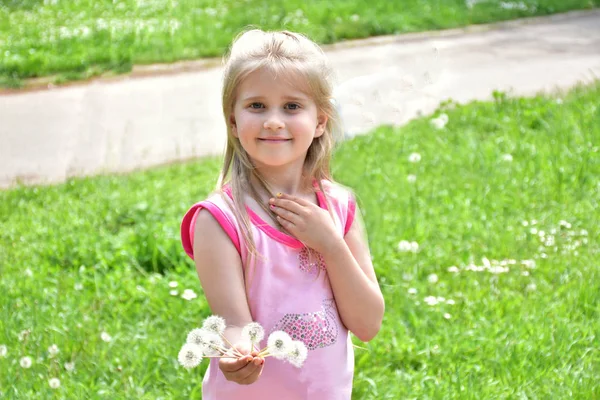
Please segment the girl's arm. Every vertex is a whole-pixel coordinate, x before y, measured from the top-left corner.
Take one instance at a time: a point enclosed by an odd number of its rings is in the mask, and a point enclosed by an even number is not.
[[[381,326],[385,308],[384,299],[377,281],[372,262],[362,218],[357,208],[354,222],[345,237],[338,237],[320,250],[325,260],[327,271],[341,319],[349,330],[362,341],[366,342],[374,338]]]
[[[247,324],[253,321],[247,301],[244,283],[243,269],[240,256],[230,239],[214,217],[206,209],[201,209],[196,219],[194,234],[193,253],[197,271],[204,293],[213,314],[221,316],[225,319],[227,326],[225,334],[228,340],[236,346],[241,343],[241,329]],[[227,379],[242,384],[250,384],[258,379],[265,359],[249,356],[238,359],[220,358],[219,365]],[[248,353],[250,349],[245,349],[240,344],[239,349],[244,353]]]

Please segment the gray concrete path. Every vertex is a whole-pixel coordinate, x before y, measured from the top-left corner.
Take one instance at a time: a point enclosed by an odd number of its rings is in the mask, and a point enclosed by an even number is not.
[[[338,73],[336,96],[340,103],[348,135],[361,134],[380,124],[403,124],[420,113],[430,113],[444,100],[451,98],[460,102],[490,98],[492,91],[497,89],[523,95],[569,87],[581,81],[587,82],[600,77],[600,9],[591,12],[566,14],[526,22],[521,21],[484,28],[467,28],[476,32],[452,31],[379,38],[327,47],[327,53]],[[225,130],[220,108],[221,68],[210,68],[194,72],[118,80],[113,82],[100,81],[50,90],[0,95],[0,187],[12,186],[17,180],[28,184],[59,182],[68,177],[115,171],[126,171],[183,159],[221,153],[225,142]]]

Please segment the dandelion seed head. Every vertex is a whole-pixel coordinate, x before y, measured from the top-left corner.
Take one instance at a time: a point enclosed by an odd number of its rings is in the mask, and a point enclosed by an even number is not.
[[[253,344],[258,343],[264,339],[264,329],[258,322],[253,322],[246,325],[242,330],[242,336],[243,340],[249,341]]]
[[[407,177],[407,181],[410,183],[415,183],[417,179],[417,176],[413,174],[409,174]]]
[[[20,358],[20,365],[21,367],[26,369],[31,367],[32,365],[32,361],[31,357],[27,356]]]
[[[212,315],[205,319],[203,323],[203,328],[209,331],[216,333],[220,335],[224,334],[226,328],[226,324],[225,319],[221,317],[216,315]]]
[[[58,389],[59,388],[61,384],[59,379],[57,378],[52,378],[49,380],[49,384],[50,388],[54,389]]]
[[[512,162],[513,160],[513,156],[510,154],[505,154],[502,156],[502,160],[508,162]]]
[[[202,349],[198,346],[194,344],[190,343],[185,343],[182,347],[178,355],[178,361],[184,368],[188,369],[193,368],[199,365],[202,360]]]
[[[450,319],[451,317],[452,316],[448,313],[446,313],[442,316],[446,319]]]
[[[6,357],[8,353],[8,349],[6,345],[2,344],[1,346],[0,344],[0,358],[2,358]]]
[[[191,289],[185,289],[182,295],[180,296],[184,299],[189,301],[194,299],[197,298],[197,294]]]
[[[290,346],[290,350],[287,355],[285,359],[293,365],[298,368],[302,367],[307,357],[308,353],[307,347],[303,342],[299,341],[292,341]]]
[[[178,286],[178,282],[174,281],[170,281],[168,284],[169,287],[172,288],[176,288]]]
[[[70,372],[74,370],[75,368],[75,363],[73,362],[66,362],[64,365],[65,369]]]
[[[52,357],[56,356],[59,352],[60,351],[57,345],[55,343],[48,348],[48,352],[50,356],[51,357]]]
[[[176,290],[170,290],[169,294],[172,296],[176,296],[178,295],[178,291]]]
[[[438,275],[434,273],[435,274],[430,274],[427,278],[430,283],[437,283],[439,280]]]
[[[401,240],[398,244],[397,249],[402,252],[406,252],[411,251],[411,246],[410,242],[405,240]]]
[[[454,273],[458,273],[459,271],[459,270],[456,266],[452,266],[447,268],[448,272]]]
[[[409,288],[408,291],[409,294],[413,295],[417,294],[417,289],[415,288]]]
[[[107,332],[102,332],[101,335],[101,339],[105,342],[109,342],[113,339],[112,338]]]
[[[269,336],[267,342],[267,346],[271,355],[278,359],[282,359],[286,356],[289,351],[292,341],[291,337],[286,332],[282,331],[273,331]]]
[[[412,163],[416,163],[420,162],[421,158],[421,155],[418,153],[415,152],[410,154],[408,160]]]

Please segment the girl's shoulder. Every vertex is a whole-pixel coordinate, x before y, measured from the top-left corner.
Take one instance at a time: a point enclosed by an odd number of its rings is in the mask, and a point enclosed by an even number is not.
[[[327,180],[322,180],[321,185],[323,189],[328,206],[331,206],[332,210],[338,217],[341,224],[344,228],[344,235],[348,232],[354,220],[356,211],[356,202],[355,197],[351,189],[346,187],[339,183]]]
[[[193,247],[194,231],[199,214],[201,210],[207,210],[227,234],[238,251],[238,253],[241,251],[238,230],[238,226],[233,209],[232,203],[224,191],[218,190],[209,195],[206,199],[192,205],[184,215],[180,227],[180,231],[183,248],[190,257],[193,258]]]

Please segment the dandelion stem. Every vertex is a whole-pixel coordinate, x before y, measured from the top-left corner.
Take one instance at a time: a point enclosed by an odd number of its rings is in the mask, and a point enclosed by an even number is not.
[[[222,337],[222,338],[231,348],[239,357],[243,357],[243,354],[233,346],[229,340],[222,334],[219,335]]]

